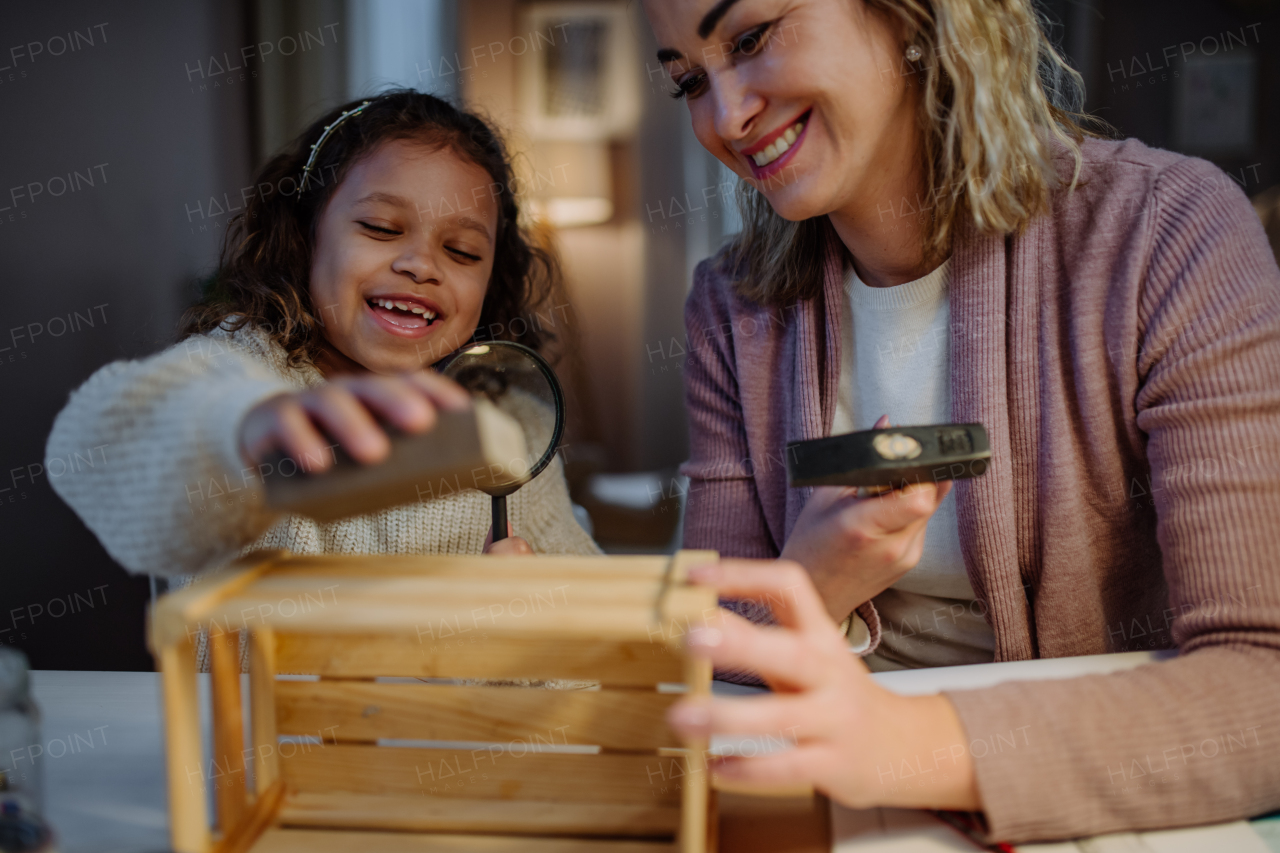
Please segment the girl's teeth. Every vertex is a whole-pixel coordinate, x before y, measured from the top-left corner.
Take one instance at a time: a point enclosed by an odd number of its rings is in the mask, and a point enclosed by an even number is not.
[[[397,309],[423,316],[429,320],[434,320],[437,316],[436,312],[431,311],[416,303],[410,303],[380,298],[374,298],[370,300],[374,305],[390,310]]]

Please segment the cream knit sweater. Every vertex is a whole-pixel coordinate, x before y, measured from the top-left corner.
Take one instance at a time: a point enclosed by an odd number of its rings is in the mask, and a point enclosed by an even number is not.
[[[273,394],[316,386],[325,380],[315,367],[288,368],[284,350],[255,328],[232,333],[219,329],[205,336],[196,336],[143,360],[108,363],[76,390],[55,421],[46,450],[46,461],[95,451],[102,462],[50,480],[54,488],[101,541],[108,553],[129,571],[182,576],[221,566],[239,554],[261,548],[283,548],[295,553],[385,553],[408,554],[480,553],[491,523],[490,497],[478,491],[446,492],[420,502],[323,525],[302,516],[276,514],[265,508],[260,478],[240,459],[237,428],[250,408]],[[536,553],[599,554],[600,550],[574,518],[559,457],[545,471],[508,499],[511,525]]]

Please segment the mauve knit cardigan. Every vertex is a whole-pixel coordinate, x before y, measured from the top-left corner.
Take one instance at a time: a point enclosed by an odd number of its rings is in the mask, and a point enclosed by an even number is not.
[[[1086,141],[1081,186],[1056,198],[1021,234],[1001,238],[962,230],[953,248],[950,290],[952,420],[986,425],[994,460],[986,476],[956,484],[959,533],[968,574],[994,628],[997,661],[1055,657],[1177,646],[1178,657],[1118,674],[948,692],[967,732],[991,835],[1012,842],[1224,821],[1280,808],[1280,274],[1254,210],[1234,182],[1210,163],[1128,142]],[[843,247],[830,240],[823,296],[783,309],[762,307],[738,297],[717,258],[700,263],[686,308],[688,344],[684,372],[692,437],[684,545],[741,557],[776,558],[811,491],[786,487],[784,444],[830,433],[840,360]],[[948,764],[931,756],[903,756],[923,776]],[[869,603],[861,608],[878,642],[879,621]],[[911,784],[905,764],[888,778]]]

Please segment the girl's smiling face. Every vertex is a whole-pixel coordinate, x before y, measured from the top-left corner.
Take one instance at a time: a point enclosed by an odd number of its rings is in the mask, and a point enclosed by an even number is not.
[[[310,279],[311,298],[328,344],[343,356],[375,373],[388,374],[410,371],[435,362],[469,340],[477,327],[494,260],[498,210],[490,192],[491,178],[485,169],[459,157],[448,146],[434,150],[407,139],[386,142],[353,166],[326,205],[318,222]]]
[[[864,199],[884,199],[886,180],[914,168],[916,126],[915,99],[902,78],[903,46],[895,26],[860,0],[644,0],[644,8],[660,48],[658,56],[688,105],[695,134],[702,145],[735,172],[758,188],[781,217],[794,221],[827,214]]]

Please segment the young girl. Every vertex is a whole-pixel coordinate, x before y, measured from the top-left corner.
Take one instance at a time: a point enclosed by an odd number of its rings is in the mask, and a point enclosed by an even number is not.
[[[123,567],[165,576],[213,568],[250,549],[284,548],[295,553],[480,553],[490,532],[490,498],[474,490],[422,494],[422,501],[328,524],[266,510],[257,467],[271,450],[282,449],[308,471],[327,468],[334,443],[365,464],[384,458],[390,446],[377,417],[411,433],[430,429],[437,409],[470,405],[461,388],[425,369],[481,334],[509,339],[513,319],[534,312],[556,289],[559,274],[552,258],[532,245],[520,227],[508,160],[500,138],[484,121],[432,96],[405,89],[335,109],[315,123],[263,168],[255,183],[258,190],[227,234],[221,264],[208,296],[183,319],[181,343],[149,358],[106,365],[77,390],[56,420],[47,448],[48,458],[102,445],[111,462],[57,484],[57,490]],[[600,553],[573,515],[559,459],[508,500],[513,537],[490,548],[499,553]],[[537,349],[551,342],[546,329],[526,321],[520,341]]]

